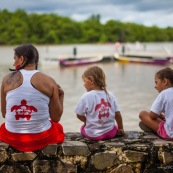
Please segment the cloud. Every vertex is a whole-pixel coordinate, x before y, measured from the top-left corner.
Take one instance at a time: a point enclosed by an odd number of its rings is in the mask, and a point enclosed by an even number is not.
[[[120,21],[125,22],[132,22],[149,26],[155,25],[161,27],[165,27],[172,26],[173,28],[173,24],[171,21],[173,18],[173,0],[166,0],[162,1],[156,0],[102,0],[75,0],[71,1],[67,0],[42,0],[38,1],[32,0],[16,0],[18,1],[10,0],[6,1],[2,0],[0,2],[0,9],[7,9],[10,11],[14,11],[19,8],[24,10],[29,13],[56,13],[63,16],[67,16],[73,19],[78,21],[85,20],[93,14],[100,14],[102,23],[104,23],[111,19]]]

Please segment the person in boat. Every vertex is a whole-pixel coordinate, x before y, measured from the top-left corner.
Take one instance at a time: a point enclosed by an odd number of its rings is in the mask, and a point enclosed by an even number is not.
[[[151,106],[150,111],[142,111],[139,113],[139,117],[142,121],[138,124],[141,128],[141,129],[147,132],[151,132],[152,131],[156,133],[161,137],[166,139],[170,139],[173,138],[173,71],[172,69],[167,67],[158,71],[155,75],[155,89],[158,90],[159,94],[156,98]]]
[[[56,83],[54,79],[47,75],[40,72],[37,69],[39,58],[39,54],[37,50],[33,45],[29,44],[24,44],[19,46],[14,49],[14,63],[15,69],[9,69],[12,71],[4,77],[2,82],[1,89],[1,110],[3,118],[5,118],[5,122],[0,126],[0,140],[10,145],[16,149],[24,152],[33,151],[46,147],[48,144],[61,143],[64,141],[64,134],[62,125],[59,122],[61,118],[63,111],[63,106],[64,92],[62,88]]]
[[[92,140],[100,140],[109,139],[114,137],[118,134],[122,135],[126,134],[123,128],[123,122],[119,107],[116,99],[114,95],[109,91],[107,91],[106,87],[106,83],[105,81],[106,79],[104,71],[99,67],[98,66],[94,66],[89,68],[83,73],[82,77],[84,84],[85,89],[86,88],[87,92],[83,94],[75,109],[75,113],[76,113],[78,119],[82,121],[84,123],[81,128],[81,133],[86,137]]]

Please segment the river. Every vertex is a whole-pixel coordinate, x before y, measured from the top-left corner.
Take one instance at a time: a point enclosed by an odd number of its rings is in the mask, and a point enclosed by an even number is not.
[[[138,115],[141,110],[149,110],[152,103],[155,98],[158,94],[154,87],[154,76],[156,72],[165,66],[150,65],[142,64],[125,63],[115,62],[111,62],[107,63],[100,63],[96,65],[100,66],[105,71],[106,77],[107,89],[114,93],[118,101],[121,112],[123,118],[124,130],[140,130],[138,126],[139,120]],[[63,126],[65,132],[79,132],[80,127],[82,124],[76,117],[74,110],[77,103],[84,92],[86,92],[82,82],[81,75],[85,69],[91,65],[72,67],[61,68],[59,65],[58,59],[67,56],[73,56],[74,46],[77,50],[77,55],[87,56],[95,54],[99,55],[103,54],[107,55],[113,54],[118,51],[114,44],[95,45],[89,44],[77,45],[44,46],[36,45],[38,49],[40,56],[39,70],[44,73],[54,78],[61,86],[64,90],[65,94],[64,103],[64,111],[60,122]],[[139,53],[139,52],[150,53],[154,54],[155,52],[159,55],[166,54],[170,54],[173,49],[173,43],[154,43],[139,45],[139,42],[134,44],[128,44],[128,51]],[[13,48],[16,46],[0,46],[0,82],[1,82],[5,74],[9,72],[7,68],[12,67],[14,54]],[[0,123],[4,122],[4,119],[0,116]],[[170,67],[173,67],[171,63]]]

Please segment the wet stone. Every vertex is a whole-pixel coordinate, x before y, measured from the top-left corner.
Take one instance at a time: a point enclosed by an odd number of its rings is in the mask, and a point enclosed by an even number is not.
[[[42,149],[42,153],[47,156],[56,156],[57,152],[57,144],[52,144],[50,145],[49,145],[46,147]]]
[[[59,161],[53,160],[35,160],[33,163],[33,173],[61,173],[59,172],[66,173],[66,172],[73,173],[77,173],[77,167],[71,163],[69,162],[64,163]]]
[[[141,133],[136,131],[130,131],[126,132],[127,134],[127,138],[130,139],[139,139],[141,137]]]
[[[157,139],[153,141],[153,145],[159,147],[161,147],[169,144],[172,145],[173,145],[173,141],[170,141],[162,139]]]
[[[10,156],[12,156],[12,160],[15,161],[30,161],[35,159],[37,155],[35,153],[31,152],[22,152],[20,153],[14,153]]]
[[[154,134],[148,134],[142,138],[148,140],[159,139],[159,136],[158,136]]]
[[[120,165],[111,171],[110,173],[134,173],[131,167],[131,166],[124,164],[122,164]]]
[[[18,165],[2,165],[4,166],[0,167],[0,173],[31,173],[31,172],[28,166]]]
[[[148,133],[133,131],[129,131],[126,136],[117,136],[111,139],[96,141],[90,140],[86,138],[79,133],[69,133],[65,134],[65,139],[64,143],[60,144],[52,144],[42,149],[32,152],[21,152],[15,149],[7,144],[0,142],[0,173],[57,173],[61,172],[66,173],[108,173],[120,173],[118,172],[125,173],[173,173],[173,141],[163,139],[152,133]]]
[[[7,149],[9,146],[9,145],[5,143],[0,141],[0,151]]]
[[[143,162],[147,160],[147,158],[148,154],[144,152],[134,151],[126,150],[128,151],[124,151],[126,159],[127,159],[127,162]]]
[[[8,157],[7,152],[5,151],[0,151],[0,163],[5,162]]]
[[[91,164],[94,165],[95,168],[99,170],[103,170],[107,168],[108,167],[110,167],[117,163],[118,163],[118,157],[117,153],[113,151],[108,151],[110,152],[105,152],[97,153],[91,157]]]
[[[166,152],[162,152],[163,162],[164,164],[168,164],[173,163],[173,153]]]
[[[63,143],[62,146],[64,155],[78,155],[87,156],[91,153],[90,152],[87,145],[83,142],[75,141],[67,141]]]

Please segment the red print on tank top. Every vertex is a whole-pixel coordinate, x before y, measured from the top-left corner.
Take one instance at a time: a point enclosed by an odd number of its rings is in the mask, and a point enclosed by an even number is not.
[[[11,112],[15,111],[16,113],[15,118],[16,116],[16,120],[19,120],[21,118],[27,118],[25,119],[30,120],[32,111],[37,112],[37,109],[33,106],[31,106],[27,105],[27,101],[23,99],[22,101],[21,99],[21,105],[15,105],[11,108]]]
[[[96,105],[95,110],[95,112],[98,108],[99,110],[99,115],[98,113],[99,123],[104,124],[103,120],[100,120],[104,117],[107,117],[108,119],[109,115],[109,107],[111,107],[110,103],[108,102],[104,102],[106,101],[102,98],[100,103]]]

